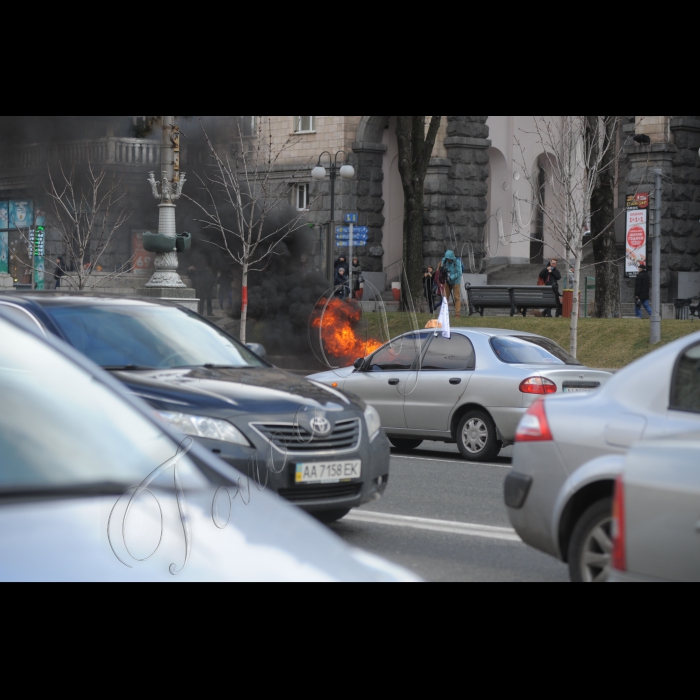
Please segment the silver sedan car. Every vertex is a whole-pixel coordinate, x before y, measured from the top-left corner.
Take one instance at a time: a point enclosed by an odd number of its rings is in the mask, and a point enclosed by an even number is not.
[[[425,439],[456,443],[463,457],[470,460],[488,461],[494,458],[503,446],[512,444],[519,421],[527,409],[540,396],[593,391],[613,376],[608,372],[586,368],[550,339],[534,334],[501,329],[454,328],[449,338],[443,337],[440,331],[424,330],[409,333],[394,339],[368,357],[357,360],[354,366],[312,375],[310,379],[358,395],[379,412],[383,426],[392,444],[397,448],[414,449]]]
[[[613,502],[613,535],[612,572],[609,580],[616,582],[687,581],[700,582],[700,433],[636,444],[624,458],[618,457],[611,458],[622,460],[623,473],[617,479]],[[700,394],[697,394],[696,407],[700,412]]]
[[[615,480],[621,469],[621,459],[610,459],[609,455],[624,455],[633,443],[700,430],[700,332],[680,339],[649,354],[620,371],[596,393],[567,398],[551,397],[532,405],[518,427],[513,455],[513,471],[507,476],[504,487],[506,504],[511,524],[525,542],[568,563],[572,581],[603,582],[609,578],[612,547],[612,499]]]

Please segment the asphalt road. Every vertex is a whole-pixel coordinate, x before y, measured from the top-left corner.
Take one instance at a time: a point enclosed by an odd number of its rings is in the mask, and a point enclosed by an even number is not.
[[[425,441],[418,450],[406,451],[392,450],[390,480],[383,500],[353,511],[341,521],[329,527],[350,544],[380,555],[413,571],[427,581],[569,581],[566,565],[523,544],[510,526],[503,501],[503,483],[510,466],[512,448],[506,448],[493,463],[481,464],[462,460],[455,445]]]

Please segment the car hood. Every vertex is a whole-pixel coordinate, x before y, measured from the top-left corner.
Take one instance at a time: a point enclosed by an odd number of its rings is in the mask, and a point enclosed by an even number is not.
[[[225,495],[212,486],[210,492],[184,493],[189,539],[186,547],[176,499],[171,492],[155,491],[145,500],[135,505],[122,532],[123,509],[115,508],[116,496],[77,498],[0,505],[0,581],[414,581],[418,579],[407,570],[351,547],[309,516],[268,493],[252,489],[247,505],[235,497],[228,524]],[[217,493],[219,521],[215,526],[212,517],[212,504]],[[124,533],[132,556],[125,548]],[[162,522],[165,526],[159,543]]]
[[[128,386],[131,391],[152,405],[200,407],[245,413],[285,413],[298,410],[300,406],[317,407],[326,411],[339,411],[354,407],[358,408],[353,401],[339,392],[276,368],[236,369],[197,369],[171,369],[135,372],[118,372],[114,375]]]

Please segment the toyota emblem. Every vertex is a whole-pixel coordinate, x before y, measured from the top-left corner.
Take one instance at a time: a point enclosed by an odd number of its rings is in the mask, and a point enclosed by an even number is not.
[[[316,435],[324,436],[331,432],[331,424],[326,418],[317,416],[311,419],[310,424],[312,432]]]

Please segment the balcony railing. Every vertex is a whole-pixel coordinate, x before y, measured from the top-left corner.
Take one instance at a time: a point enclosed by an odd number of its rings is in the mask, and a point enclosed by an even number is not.
[[[75,162],[84,163],[132,166],[148,166],[157,169],[160,163],[161,149],[160,143],[143,139],[108,137],[102,139],[62,142],[47,144],[29,144],[18,146],[0,147],[0,172],[11,170],[27,170],[44,168],[50,163],[59,161],[65,165],[69,165]]]

